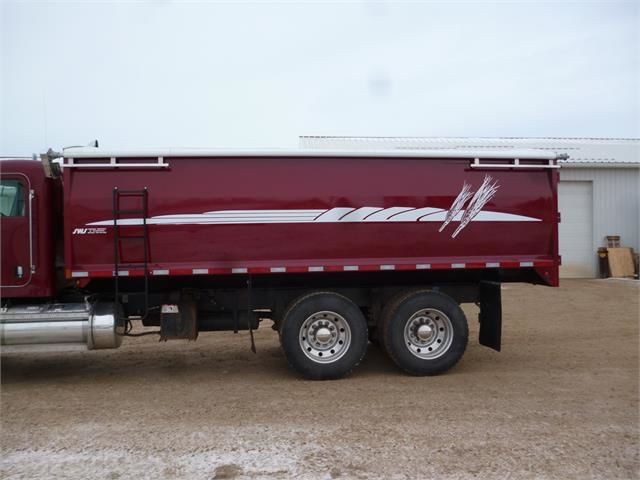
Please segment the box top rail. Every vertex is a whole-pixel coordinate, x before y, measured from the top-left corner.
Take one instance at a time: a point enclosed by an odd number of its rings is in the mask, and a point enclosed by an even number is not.
[[[440,149],[426,150],[364,151],[334,150],[287,150],[283,149],[259,150],[246,149],[240,150],[181,148],[177,148],[130,150],[111,150],[93,147],[70,147],[64,149],[62,156],[67,159],[100,158],[172,158],[189,157],[193,158],[242,157],[298,157],[302,158],[319,157],[330,158],[334,157],[379,158],[413,158],[492,159],[558,160],[565,157],[552,151],[537,149],[471,150],[467,149]]]

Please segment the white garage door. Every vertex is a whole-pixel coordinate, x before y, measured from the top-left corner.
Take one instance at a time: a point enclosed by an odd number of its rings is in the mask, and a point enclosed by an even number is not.
[[[560,276],[564,278],[576,278],[595,277],[597,256],[593,246],[593,204],[592,183],[581,181],[560,181],[559,186],[559,209],[561,213],[561,222],[559,226],[559,247],[562,258],[562,265],[560,269]]]

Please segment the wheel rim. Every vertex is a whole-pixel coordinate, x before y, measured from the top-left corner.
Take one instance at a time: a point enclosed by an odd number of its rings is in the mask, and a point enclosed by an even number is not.
[[[450,348],[453,338],[453,327],[449,317],[442,312],[436,309],[426,308],[416,312],[407,320],[404,330],[404,338],[405,344],[411,353],[415,356],[422,359],[429,360],[435,359],[441,356]]]
[[[340,359],[349,349],[351,342],[351,331],[347,322],[344,317],[334,312],[328,311],[321,311],[313,314],[304,321],[300,330],[299,337],[299,343],[302,350],[308,358],[315,362],[324,364],[334,362]]]

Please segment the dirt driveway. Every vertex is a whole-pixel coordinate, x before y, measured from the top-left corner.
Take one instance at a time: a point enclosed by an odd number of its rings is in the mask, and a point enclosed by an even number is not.
[[[287,368],[275,334],[264,324],[257,334],[258,355],[251,354],[247,334],[209,333],[190,345],[158,342],[148,337],[127,341],[120,350],[79,353],[4,355],[2,361],[0,478],[189,478],[395,478],[480,479],[531,478],[541,479],[636,478],[640,475],[638,365],[639,283],[611,280],[565,281],[560,289],[519,285],[503,286],[505,326],[502,353],[493,352],[472,341],[462,362],[449,374],[432,378],[412,378],[399,373],[373,345],[363,363],[349,379],[329,382],[302,381]],[[472,336],[477,337],[476,306],[467,306]]]

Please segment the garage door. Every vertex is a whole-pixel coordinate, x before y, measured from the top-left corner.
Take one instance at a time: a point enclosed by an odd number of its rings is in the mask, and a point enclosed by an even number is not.
[[[596,253],[593,246],[593,203],[592,182],[574,181],[560,181],[559,186],[559,209],[561,213],[561,222],[559,226],[559,247],[562,258],[562,265],[560,269],[560,276],[564,278],[583,278],[596,276]]]

